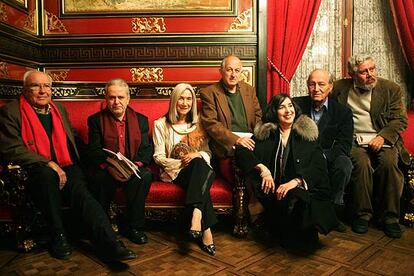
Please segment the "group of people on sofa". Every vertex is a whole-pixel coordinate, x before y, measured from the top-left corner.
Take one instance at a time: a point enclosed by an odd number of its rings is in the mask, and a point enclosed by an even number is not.
[[[128,106],[130,97],[128,84],[123,79],[113,79],[106,84],[105,91],[106,108],[88,118],[89,137],[87,149],[81,163],[68,115],[62,105],[52,101],[52,80],[47,74],[37,71],[27,71],[23,79],[23,90],[19,100],[11,102],[0,109],[0,154],[2,162],[11,162],[23,166],[28,172],[27,190],[34,202],[44,215],[50,227],[51,239],[50,253],[56,258],[69,259],[72,251],[62,219],[61,205],[67,204],[89,229],[90,239],[103,259],[111,262],[136,258],[136,254],[117,239],[107,216],[109,205],[118,186],[124,190],[127,208],[120,233],[137,245],[148,241],[144,231],[144,216],[145,200],[153,178],[148,167],[152,159],[159,165],[161,180],[179,185],[186,191],[185,203],[189,237],[198,243],[203,251],[213,256],[216,251],[211,228],[217,221],[210,196],[210,188],[215,175],[211,162],[212,155],[219,159],[235,158],[236,164],[245,175],[249,194],[249,209],[252,220],[264,218],[275,235],[286,245],[316,244],[319,233],[326,234],[332,230],[345,231],[347,227],[338,219],[343,215],[345,187],[351,185],[352,230],[361,234],[367,232],[369,221],[375,215],[389,237],[401,238],[401,230],[398,223],[400,198],[403,186],[403,176],[398,166],[399,159],[408,162],[400,134],[408,125],[400,87],[393,82],[378,77],[374,59],[366,55],[350,57],[348,64],[350,79],[335,81],[327,71],[318,68],[311,72],[307,81],[309,96],[295,98],[282,94],[272,97],[263,114],[253,87],[241,81],[242,63],[238,57],[231,55],[224,58],[220,67],[221,80],[199,92],[202,103],[200,114],[197,110],[195,90],[189,84],[181,83],[172,90],[168,112],[154,122],[152,140],[150,142],[148,119]],[[126,177],[107,161],[107,154],[104,149],[122,153],[139,167],[139,176]]]

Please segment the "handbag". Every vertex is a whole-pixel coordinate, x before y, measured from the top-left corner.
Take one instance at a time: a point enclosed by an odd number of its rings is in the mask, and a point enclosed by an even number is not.
[[[182,157],[189,153],[195,151],[187,144],[182,142],[178,142],[174,147],[171,153],[171,158],[178,159],[182,159]]]

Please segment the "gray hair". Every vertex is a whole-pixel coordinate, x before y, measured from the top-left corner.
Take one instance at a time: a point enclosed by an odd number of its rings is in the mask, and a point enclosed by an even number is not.
[[[221,64],[221,69],[224,69],[226,64],[228,58],[229,59],[231,57],[233,57],[239,59],[239,60],[241,64],[241,61],[239,57],[235,55],[231,54],[229,55],[228,55],[222,59]]]
[[[127,93],[127,97],[130,98],[129,86],[126,82],[126,81],[120,78],[114,78],[107,82],[105,86],[105,96],[109,87],[115,85],[125,89],[125,90]]]
[[[187,115],[187,119],[189,123],[196,124],[198,121],[197,107],[196,96],[194,89],[190,84],[184,83],[180,83],[175,86],[170,96],[169,111],[168,109],[167,119],[169,123],[174,124],[177,122],[178,117],[177,108],[176,110],[177,103],[181,95],[186,91],[190,91],[192,95],[192,106],[190,111]]]
[[[375,64],[375,61],[373,57],[367,54],[357,54],[359,55],[354,55],[349,58],[348,61],[348,70],[349,74],[356,74],[358,70],[358,66],[368,60],[370,60],[374,62]]]
[[[34,73],[38,72],[43,73],[49,78],[50,83],[54,82],[53,81],[53,80],[50,75],[49,75],[44,72],[36,70],[28,70],[30,71],[26,71],[23,76],[23,86],[25,86],[28,78]]]
[[[309,85],[310,77],[314,72],[319,71],[326,72],[328,75],[328,83],[330,84],[334,84],[332,83],[336,80],[335,79],[332,74],[328,71],[320,68],[317,68],[313,70],[309,73],[307,81],[307,85],[308,83]]]

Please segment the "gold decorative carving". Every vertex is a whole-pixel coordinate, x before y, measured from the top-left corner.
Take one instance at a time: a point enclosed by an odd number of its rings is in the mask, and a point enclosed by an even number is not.
[[[252,8],[249,9],[239,15],[233,22],[230,26],[229,31],[252,31]]]
[[[0,3],[0,21],[7,22],[8,20],[7,14],[6,11],[6,5],[4,3]]]
[[[61,88],[53,87],[52,90],[52,95],[55,97],[59,97],[63,98],[72,97],[76,96],[77,88],[73,87],[67,88]]]
[[[45,34],[59,34],[63,33],[68,34],[68,32],[66,29],[66,28],[59,18],[55,15],[47,11],[45,11],[45,20],[44,18],[45,26]]]
[[[37,31],[36,16],[37,10],[32,10],[27,16],[24,22],[23,28],[33,33],[36,33]]]
[[[163,72],[162,68],[152,68],[147,67],[143,68],[133,68],[129,70],[132,74],[132,81],[135,82],[159,82],[163,80]]]
[[[69,69],[65,69],[63,70],[47,70],[46,73],[51,77],[53,81],[65,81],[68,75],[69,71]]]
[[[162,33],[166,31],[166,27],[165,23],[164,18],[160,17],[140,17],[138,18],[133,18],[132,21],[132,32],[137,33]]]
[[[250,67],[246,68],[243,68],[241,73],[240,76],[240,80],[241,80],[251,85],[253,85],[252,70],[252,68]]]
[[[7,63],[3,62],[0,62],[0,78],[8,78],[9,76],[8,70]]]

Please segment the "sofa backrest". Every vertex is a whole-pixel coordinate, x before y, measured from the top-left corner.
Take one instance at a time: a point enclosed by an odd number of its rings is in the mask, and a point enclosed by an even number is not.
[[[60,103],[64,104],[68,112],[73,126],[77,131],[80,138],[87,144],[88,131],[87,126],[87,118],[94,113],[99,111],[102,107],[103,100],[81,100],[77,101],[73,100],[69,101],[63,99]],[[153,121],[166,114],[168,109],[169,99],[131,99],[130,104],[134,109],[135,111],[139,112],[148,117],[149,125],[151,135],[152,131]],[[414,110],[408,110],[408,127],[402,134],[405,146],[410,153],[414,155]],[[0,106],[1,106],[11,101],[9,100],[0,99]],[[200,102],[198,102],[198,106],[200,106]]]
[[[103,106],[104,100],[70,101],[63,101],[59,101],[64,105],[68,112],[72,125],[76,130],[78,135],[86,145],[88,138],[88,133],[87,120],[89,116],[101,110]],[[169,99],[131,99],[130,106],[136,111],[148,117],[150,132],[150,136],[152,132],[153,121],[159,118],[165,114],[168,110]]]

